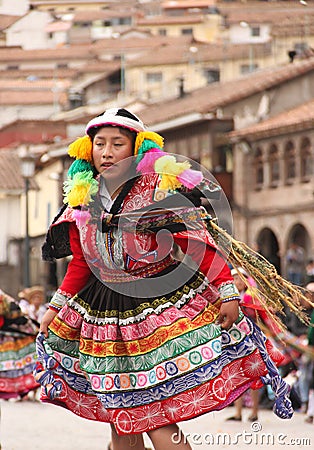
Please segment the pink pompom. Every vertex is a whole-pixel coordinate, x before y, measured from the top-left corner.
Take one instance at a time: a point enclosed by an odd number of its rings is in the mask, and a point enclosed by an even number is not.
[[[167,153],[163,151],[158,148],[153,148],[146,152],[141,160],[138,164],[137,167],[137,171],[142,173],[143,174],[155,173],[154,167],[155,161],[161,157],[162,156],[166,155]]]
[[[191,169],[187,169],[177,176],[178,181],[188,188],[191,189],[198,185],[202,180],[203,176],[202,172]]]
[[[73,217],[75,220],[77,227],[80,228],[86,225],[90,219],[91,216],[89,210],[81,210],[75,209],[73,212]]]

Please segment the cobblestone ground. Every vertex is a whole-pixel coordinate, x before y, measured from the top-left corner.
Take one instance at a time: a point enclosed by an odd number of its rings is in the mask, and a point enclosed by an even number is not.
[[[55,406],[32,401],[16,402],[1,401],[1,438],[2,450],[106,450],[110,439],[110,428],[108,424],[102,424],[82,419],[67,411]],[[251,411],[245,409],[243,415],[243,422],[227,422],[226,418],[234,413],[232,406],[223,411],[204,415],[194,420],[182,423],[181,427],[189,437],[193,450],[232,449],[242,450],[273,449],[309,449],[314,447],[314,425],[305,423],[305,414],[295,413],[293,418],[289,420],[282,420],[278,418],[269,410],[260,410],[259,421],[252,424],[246,420]],[[181,436],[173,436],[174,443],[179,440]],[[149,441],[145,436],[145,440],[148,445]]]

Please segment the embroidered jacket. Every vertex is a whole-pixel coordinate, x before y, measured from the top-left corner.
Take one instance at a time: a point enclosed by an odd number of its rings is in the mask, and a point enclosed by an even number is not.
[[[135,224],[134,230],[127,229],[123,225],[103,227],[103,223],[108,221],[108,214],[100,209],[100,203],[96,197],[90,206],[90,219],[88,223],[78,228],[75,222],[75,213],[69,206],[49,230],[57,257],[73,255],[68,267],[67,272],[60,287],[50,303],[50,307],[57,310],[61,308],[66,298],[70,298],[85,286],[92,272],[101,280],[105,282],[119,282],[123,283],[141,278],[155,276],[164,269],[174,264],[174,259],[172,255],[172,242],[169,244],[169,238],[160,239],[157,233],[143,229],[138,229]],[[238,293],[233,284],[233,279],[226,263],[220,254],[214,240],[207,230],[204,224],[199,225],[193,229],[187,229],[172,233],[173,241],[187,254],[195,261],[208,280],[217,290],[223,299],[238,299]],[[157,203],[169,194],[158,188],[159,180],[158,176],[144,175],[138,178],[124,199],[119,212],[125,215]]]

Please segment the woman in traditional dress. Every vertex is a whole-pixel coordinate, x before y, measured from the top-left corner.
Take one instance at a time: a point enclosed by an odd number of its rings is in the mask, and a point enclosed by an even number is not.
[[[91,120],[86,127],[86,135],[70,145],[69,154],[76,158],[69,170],[69,179],[65,186],[65,204],[49,229],[42,254],[46,260],[72,255],[66,274],[41,323],[41,332],[38,337],[38,361],[35,372],[36,379],[43,385],[42,400],[60,405],[85,418],[110,423],[112,428],[112,446],[113,450],[144,450],[143,432],[147,433],[156,450],[191,448],[187,441],[174,439],[179,433],[177,423],[211,411],[223,409],[249,388],[258,388],[262,381],[271,380],[278,395],[276,413],[282,417],[291,417],[292,411],[287,387],[280,378],[269,352],[277,362],[281,356],[269,346],[266,352],[265,337],[254,323],[238,311],[239,295],[228,266],[202,219],[205,210],[199,207],[203,187],[209,185],[201,173],[163,151],[163,140],[160,135],[146,130],[141,120],[127,110],[114,108]],[[172,256],[174,243],[193,259],[198,269],[193,269]]]
[[[34,380],[33,373],[33,369],[36,358],[36,352],[35,341],[39,328],[30,318],[23,314],[18,304],[14,299],[0,289],[0,398],[8,400],[12,398],[19,399],[26,398],[28,393],[37,389],[40,385]]]

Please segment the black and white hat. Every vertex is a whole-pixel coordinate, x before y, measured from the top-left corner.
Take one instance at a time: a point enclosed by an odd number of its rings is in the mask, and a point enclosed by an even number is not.
[[[87,135],[91,128],[100,127],[105,125],[120,126],[131,130],[137,132],[145,131],[145,127],[142,121],[138,117],[131,113],[127,110],[123,108],[112,108],[107,110],[102,114],[89,121],[86,127],[85,132]]]

